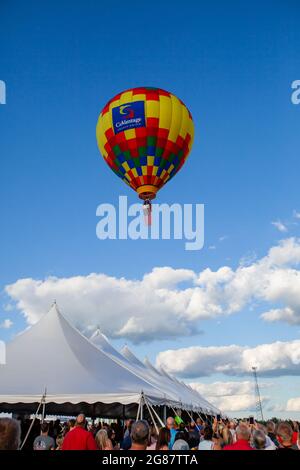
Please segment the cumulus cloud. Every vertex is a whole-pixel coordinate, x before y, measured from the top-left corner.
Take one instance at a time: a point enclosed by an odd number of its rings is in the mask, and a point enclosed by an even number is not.
[[[279,219],[278,221],[274,221],[270,223],[279,231],[282,232],[287,232],[288,230],[285,224],[283,224]]]
[[[235,382],[232,381],[228,382],[219,381],[207,384],[196,382],[190,383],[191,387],[198,391],[201,395],[205,396],[208,401],[217,406],[225,412],[250,411],[255,411],[256,405],[253,383],[249,381]],[[262,395],[261,399],[264,406],[269,402],[269,397]],[[269,384],[260,383],[260,388],[263,389],[270,386]]]
[[[253,382],[249,381],[232,381],[226,382],[222,381],[219,381],[211,383],[205,384],[207,383],[192,382],[188,384],[197,391],[204,396],[216,397],[220,397],[236,395],[249,395],[253,394],[254,390]]]
[[[296,268],[300,261],[300,239],[289,238],[272,247],[266,256],[258,260],[248,257],[246,262],[242,261],[236,269],[228,266],[223,266],[214,271],[208,268],[198,273],[188,269],[174,269],[170,267],[156,267],[139,280],[112,277],[102,273],[92,273],[86,276],[75,276],[67,278],[49,277],[43,280],[27,278],[19,280],[4,288],[10,299],[16,302],[16,307],[23,313],[29,325],[35,323],[56,299],[61,309],[80,330],[90,330],[99,325],[109,337],[124,337],[135,342],[189,335],[197,333],[201,320],[214,318],[239,312],[246,307],[250,308],[260,302],[268,305],[268,310],[261,316],[264,321],[283,321],[293,324],[300,324],[300,272]]]
[[[7,329],[11,328],[13,324],[13,322],[9,319],[5,319],[4,321],[0,323],[0,328]]]
[[[128,280],[124,278],[117,278],[101,274],[93,274],[68,278],[62,278],[50,277],[44,280],[22,279],[13,284],[6,287],[7,294],[16,301],[17,307],[24,315],[28,323],[33,325],[48,309],[55,298],[61,310],[77,327],[83,331],[100,325],[104,333],[111,337],[123,337],[138,341],[192,334],[197,331],[191,324],[185,321],[184,314],[188,304],[190,295],[188,289],[180,290],[172,286],[194,278],[195,274],[189,270],[166,268],[156,268],[140,281]]]
[[[284,307],[286,308],[278,309],[272,309],[268,311],[263,313],[261,316],[264,320],[269,322],[282,321],[280,320],[285,321],[291,324],[298,324],[299,320],[293,309],[289,307]]]
[[[292,398],[287,401],[286,410],[286,411],[299,412],[300,412],[300,397],[295,397],[297,398]]]
[[[163,368],[171,374],[186,378],[191,378],[211,375],[215,373],[221,373],[225,375],[236,376],[250,375],[253,366],[257,366],[260,376],[271,377],[286,375],[300,375],[300,339],[288,342],[282,342],[278,341],[273,343],[259,345],[255,347],[240,346],[236,345],[224,346],[216,346],[204,347],[198,346],[173,350],[167,350],[159,353],[156,362],[157,366]]]
[[[149,286],[149,287],[162,289],[163,288],[169,288],[176,287],[182,282],[195,281],[197,276],[192,270],[184,269],[174,269],[170,267],[156,267],[149,273],[144,275],[143,282]]]
[[[254,395],[240,395],[228,396],[222,397],[218,399],[211,399],[212,404],[218,403],[219,408],[226,412],[254,411],[255,411],[256,407],[256,403]],[[262,402],[266,403],[266,399],[263,399]]]

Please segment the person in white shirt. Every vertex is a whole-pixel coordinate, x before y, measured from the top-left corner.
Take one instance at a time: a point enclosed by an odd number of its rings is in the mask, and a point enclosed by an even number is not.
[[[213,437],[213,430],[209,425],[205,426],[203,433],[203,440],[199,443],[198,450],[213,450],[214,448],[214,443],[212,439]]]

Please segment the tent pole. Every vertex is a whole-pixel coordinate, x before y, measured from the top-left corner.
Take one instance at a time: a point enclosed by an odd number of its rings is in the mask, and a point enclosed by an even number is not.
[[[142,391],[141,396],[141,402],[140,415],[140,419],[143,420],[144,412],[143,414],[144,402],[144,395]]]
[[[161,419],[158,414],[155,410],[153,405],[149,399],[147,398],[149,404],[152,409],[152,410],[156,417],[159,423],[162,427],[164,427],[164,423]]]
[[[185,410],[189,417],[190,417],[191,421],[193,421],[193,418],[190,412],[186,409],[187,410]]]
[[[139,420],[140,411],[141,405],[141,400],[142,396],[141,394],[139,402],[138,407],[136,418],[136,421]]]
[[[193,406],[191,409],[191,419],[193,423],[194,421],[196,429],[199,431],[200,431],[200,429],[198,425],[197,425],[195,420],[194,418],[194,414],[195,412],[197,416],[198,415],[200,419],[201,419],[200,415],[198,411],[194,411]]]
[[[47,390],[45,386],[45,390],[43,398],[42,411],[42,418],[41,422],[42,424],[44,423],[45,415],[46,398],[46,396]]]
[[[166,405],[164,405],[163,410],[163,420],[166,425],[167,417],[167,409]]]
[[[153,415],[151,409],[151,404],[150,407],[146,398],[145,399],[145,403],[149,412],[151,418],[155,427],[155,429],[157,433],[157,435],[159,434],[159,430]]]
[[[191,420],[191,422],[194,422],[196,427],[198,431],[200,430],[198,426],[195,422],[193,418],[193,411],[192,409],[190,414],[188,410],[186,410],[186,411],[189,416]]]
[[[44,422],[45,416],[45,402],[43,401],[42,407],[42,411],[41,424],[45,423]]]

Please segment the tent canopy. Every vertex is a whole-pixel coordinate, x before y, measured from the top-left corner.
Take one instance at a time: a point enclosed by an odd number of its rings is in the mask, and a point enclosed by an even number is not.
[[[39,322],[15,338],[12,342],[7,345],[6,358],[7,364],[0,366],[0,402],[11,403],[29,403],[39,401],[46,388],[46,402],[63,403],[67,402],[74,403],[84,402],[89,403],[112,403],[116,402],[124,404],[139,403],[140,397],[142,391],[155,403],[163,402],[166,398],[162,392],[131,372],[95,346],[69,323],[59,311],[55,303],[49,312],[41,318]]]
[[[125,358],[133,364],[143,369],[146,375],[151,375],[151,377],[155,377],[162,387],[164,386],[166,390],[173,390],[173,393],[180,404],[180,407],[187,409],[197,409],[206,413],[219,414],[220,410],[206,400],[195,390],[191,388],[183,382],[179,382],[176,378],[171,376],[162,369],[160,370],[154,367],[151,363],[148,358],[145,358],[144,363],[140,361],[128,347],[129,346],[124,346],[121,351]]]
[[[142,392],[155,405],[166,405],[172,407],[197,410],[215,414],[220,411],[205,400],[202,396],[185,384],[161,370],[156,369],[147,359],[144,364],[125,345],[120,354],[109,342],[99,329],[92,336],[89,340],[73,327],[60,312],[55,302],[49,312],[37,323],[14,339],[7,347],[6,356],[7,364],[0,366],[0,404],[27,404],[39,402],[46,389],[45,403],[66,404],[95,404],[110,405],[118,403],[122,405],[139,404]]]

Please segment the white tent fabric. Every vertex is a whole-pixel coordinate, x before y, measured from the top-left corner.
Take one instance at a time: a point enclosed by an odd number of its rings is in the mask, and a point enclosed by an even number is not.
[[[178,379],[177,378],[170,375],[163,369],[161,369],[162,374],[169,378],[171,381],[177,383],[179,387],[184,387],[193,401],[194,399],[199,405],[205,413],[220,414],[221,412],[220,410],[209,402],[201,395],[195,390],[193,389],[182,381],[178,381]]]
[[[173,402],[172,404],[177,407],[183,406],[186,408],[203,410],[204,411],[213,411],[213,407],[206,402],[200,395],[196,396],[188,387],[160,372],[147,360],[143,363],[135,356],[126,345],[122,350],[122,355],[112,346],[105,335],[98,328],[91,337],[90,341],[98,347],[99,349],[108,354],[125,367],[130,369],[133,373],[157,388],[157,387],[163,392],[165,396],[170,398]]]
[[[121,352],[126,359],[136,366],[145,370],[153,377],[167,389],[172,389],[179,403],[186,409],[200,410],[206,413],[219,414],[220,410],[206,400],[197,392],[184,383],[180,382],[176,378],[171,376],[163,370],[159,370],[152,365],[148,358],[145,358],[144,364],[139,360],[127,346],[124,346]]]
[[[178,389],[178,387],[176,386],[163,376],[159,375],[154,371],[146,367],[132,352],[128,347],[129,346],[124,346],[121,351],[122,354],[127,360],[131,362],[134,367],[139,370],[140,374],[144,377],[149,377],[153,381],[160,384],[161,389],[167,391],[172,394],[176,402],[180,405],[191,408],[191,401],[186,399]]]
[[[94,345],[107,354],[108,354],[118,360],[130,366],[130,362],[126,360],[111,344],[106,336],[101,332],[100,328],[98,328],[92,335],[89,339]]]
[[[28,403],[39,402],[46,388],[46,402],[63,403],[69,402],[74,403],[112,403],[117,402],[122,404],[139,403],[142,391],[155,404],[164,403],[168,398],[165,393],[136,375],[120,363],[112,359],[110,355],[98,349],[66,320],[54,303],[48,314],[44,315],[40,321],[20,335],[7,345],[6,357],[7,361],[6,365],[0,366],[0,403]]]
[[[91,342],[101,350],[134,374],[161,391],[168,400],[168,404],[178,405],[180,401],[176,388],[162,377],[158,377],[148,370],[141,361],[132,354],[132,360],[128,359],[115,349],[109,342],[105,335],[101,333],[100,329],[97,329],[90,339]],[[128,348],[128,353],[130,356],[130,351]]]
[[[121,350],[121,354],[129,361],[134,364],[142,368],[145,368],[145,366],[142,361],[139,360],[133,353],[126,344]]]
[[[204,412],[212,413],[213,414],[217,414],[221,413],[219,409],[206,400],[205,398],[183,381],[179,381],[176,377],[172,376],[166,372],[163,368],[158,369],[150,362],[148,358],[145,358],[144,362],[147,367],[159,374],[163,376],[168,378],[171,382],[178,386],[181,391],[182,389],[182,394],[187,397],[186,400],[190,399],[190,403],[192,403],[194,407],[198,407]]]
[[[162,381],[162,380],[167,381],[170,385],[172,387],[176,390],[178,398],[181,403],[185,403],[190,405],[192,409],[194,407],[202,408],[202,406],[200,402],[200,400],[195,401],[195,397],[191,397],[191,394],[187,392],[187,391],[184,386],[183,388],[176,380],[171,379],[171,377],[166,374],[161,373],[159,370],[154,367],[148,359],[149,358],[145,358],[144,363],[146,368],[152,372],[154,374]]]

